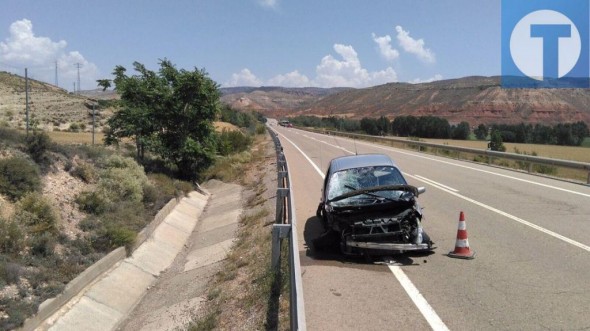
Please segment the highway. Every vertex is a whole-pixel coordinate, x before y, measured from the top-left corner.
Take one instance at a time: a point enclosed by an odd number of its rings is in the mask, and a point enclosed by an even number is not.
[[[273,129],[278,132],[290,170],[295,201],[307,326],[308,330],[389,330],[398,329],[421,330],[533,330],[590,329],[590,187],[487,166],[335,137],[321,135],[274,125]],[[426,187],[426,193],[418,197],[425,214],[424,228],[438,247],[433,254],[405,254],[371,260],[345,257],[341,255],[315,252],[310,242],[321,234],[322,228],[315,214],[319,200],[323,177],[330,159],[356,153],[385,153],[394,159],[411,185]],[[464,211],[470,248],[477,253],[474,260],[452,259],[445,255],[455,247],[459,214]]]

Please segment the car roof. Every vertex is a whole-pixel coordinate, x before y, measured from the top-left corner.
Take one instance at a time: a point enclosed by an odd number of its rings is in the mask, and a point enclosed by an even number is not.
[[[397,168],[397,166],[393,160],[389,156],[382,154],[360,154],[362,155],[345,156],[336,158],[331,161],[329,170],[330,174],[343,170],[362,167],[373,166],[392,166]]]

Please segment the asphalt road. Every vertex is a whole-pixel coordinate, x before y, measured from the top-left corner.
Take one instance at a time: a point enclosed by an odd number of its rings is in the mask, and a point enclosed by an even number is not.
[[[296,205],[307,326],[309,330],[386,330],[399,329],[422,330],[432,329],[443,330],[573,330],[590,329],[590,187],[491,167],[329,136],[324,136],[294,129],[272,126],[279,134],[289,166]],[[383,153],[393,157],[411,185],[426,187],[427,192],[418,198],[425,213],[424,227],[438,248],[430,255],[405,254],[373,261],[346,258],[338,254],[319,254],[314,251],[310,242],[323,231],[315,215],[324,173],[330,158],[357,153]],[[454,249],[460,210],[465,213],[470,248],[476,252],[475,260],[450,259],[446,254]]]

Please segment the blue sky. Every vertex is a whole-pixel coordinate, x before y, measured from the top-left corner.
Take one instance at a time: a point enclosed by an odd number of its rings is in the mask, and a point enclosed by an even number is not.
[[[167,58],[178,67],[186,69],[203,68],[222,86],[316,86],[323,87],[346,86],[361,88],[391,82],[417,82],[477,75],[490,76],[500,74],[500,0],[374,0],[370,1],[274,0],[179,0],[173,1],[153,0],[79,1],[57,0],[3,0],[0,15],[0,70],[24,74],[24,68],[28,66],[30,77],[55,83],[55,62],[58,62],[58,84],[71,91],[77,79],[76,63],[80,63],[81,89],[92,89],[96,87],[95,79],[110,78],[115,65],[122,65],[130,69],[135,60],[153,70],[158,70],[158,59]]]

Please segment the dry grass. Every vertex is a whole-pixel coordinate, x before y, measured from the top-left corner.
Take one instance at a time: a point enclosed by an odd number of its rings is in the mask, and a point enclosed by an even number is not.
[[[270,173],[275,167],[272,162],[274,154],[272,141],[266,136],[258,136],[250,152],[251,158],[247,168],[242,169],[243,176],[233,179],[245,186],[244,201],[244,210],[235,242],[225,261],[222,271],[217,274],[209,285],[208,302],[203,311],[199,311],[194,323],[188,326],[188,330],[251,330],[274,329],[283,330],[288,329],[288,292],[283,292],[288,289],[288,271],[282,271],[280,280],[270,267],[271,241],[271,225],[274,221],[273,216],[274,204],[273,197],[276,187],[275,174]],[[286,256],[283,261],[287,261]]]
[[[214,122],[215,129],[217,132],[221,132],[225,129],[226,130],[233,131],[240,130],[238,127],[230,123],[224,122],[220,122],[216,121],[218,122]]]
[[[53,141],[62,144],[92,144],[92,132],[74,132],[54,131],[50,131],[45,133],[47,133]],[[95,144],[103,145],[104,134],[97,132],[95,135]]]
[[[515,153],[515,148],[522,153],[525,152],[530,155],[534,152],[541,157],[560,159],[582,162],[586,162],[590,163],[590,149],[586,147],[576,147],[566,146],[546,145],[530,144],[508,143],[504,143],[507,152],[511,153]],[[420,139],[420,141],[444,145],[464,147],[485,150],[487,147],[487,141],[467,141],[457,140],[435,139]]]

